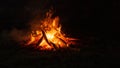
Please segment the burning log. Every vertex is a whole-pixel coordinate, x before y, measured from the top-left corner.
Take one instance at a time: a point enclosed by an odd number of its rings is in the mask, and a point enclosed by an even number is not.
[[[42,41],[43,40],[43,36],[42,36],[37,43],[36,46],[40,46],[39,45]]]
[[[51,45],[56,49],[53,50],[57,50],[58,49],[57,45],[51,42],[50,41]]]
[[[39,45],[42,41],[44,38],[45,40],[48,44],[56,49],[57,49],[59,48],[55,45],[57,44],[55,44],[51,41],[47,39],[45,32],[42,30],[41,29],[42,33],[42,36],[37,43],[36,46],[40,46]],[[63,41],[63,40],[59,38],[59,39]]]
[[[62,39],[58,37],[57,38],[61,41],[66,45],[68,44]]]

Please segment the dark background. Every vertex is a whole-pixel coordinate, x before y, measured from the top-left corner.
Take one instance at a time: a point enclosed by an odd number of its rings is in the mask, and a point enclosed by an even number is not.
[[[118,57],[119,59],[119,48],[114,45],[118,45],[117,40],[117,35],[119,35],[119,26],[120,8],[119,1],[109,1],[99,0],[71,0],[1,0],[0,3],[0,28],[1,34],[7,33],[9,33],[4,35],[6,36],[1,35],[0,52],[0,64],[1,68],[6,67],[25,68],[30,67],[28,68],[39,67],[66,67],[104,67],[115,66],[120,63],[119,62]],[[15,41],[7,40],[11,38],[7,37],[7,36],[12,29],[16,28],[20,30],[29,29],[28,25],[32,20],[36,18],[40,18],[39,14],[45,14],[45,12],[51,7],[55,8],[55,12],[54,16],[58,16],[60,17],[60,21],[62,25],[63,29],[67,34],[80,39],[81,41],[79,46],[82,50],[79,52],[70,53],[69,52],[70,56],[65,51],[63,54],[58,52],[59,54],[52,53],[48,53],[51,54],[46,56],[47,55],[42,54],[37,51],[33,51],[26,48],[23,48],[19,47]]]

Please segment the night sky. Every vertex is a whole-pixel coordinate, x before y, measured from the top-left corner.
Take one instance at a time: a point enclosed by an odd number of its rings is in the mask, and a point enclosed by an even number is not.
[[[119,48],[112,45],[117,45],[117,41],[115,37],[114,39],[113,36],[117,37],[119,30],[120,6],[119,1],[113,1],[95,0],[1,0],[0,3],[0,29],[1,33],[0,40],[0,68],[6,67],[25,68],[30,67],[28,68],[39,67],[49,67],[53,68],[60,67],[64,68],[69,67],[108,67],[112,65],[115,65],[119,63],[118,59],[119,53]],[[53,7],[55,11],[53,16],[59,16],[60,18],[60,23],[62,24],[63,30],[67,34],[73,37],[78,38],[81,40],[79,47],[81,50],[80,52],[70,53],[70,56],[58,52],[50,54],[50,52],[48,56],[39,54],[39,52],[25,48],[21,48],[16,41],[11,38],[13,37],[9,37],[9,32],[10,34],[13,29],[19,29],[17,30],[23,31],[29,29],[30,27],[28,24],[32,21],[37,19],[41,19],[44,15],[51,7]],[[58,53],[60,54],[56,54],[57,53]]]

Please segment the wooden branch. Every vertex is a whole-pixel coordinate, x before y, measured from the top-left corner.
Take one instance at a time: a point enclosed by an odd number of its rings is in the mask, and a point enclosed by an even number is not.
[[[47,43],[51,46],[51,45],[48,40],[44,31],[42,30],[41,29],[43,36],[43,37]]]
[[[62,39],[58,37],[57,38],[61,41],[66,45],[68,44]]]
[[[37,43],[36,46],[40,46],[39,45],[42,41],[43,40],[43,36],[42,36]]]
[[[51,45],[56,49],[58,49],[58,47],[57,47],[55,43],[54,45],[54,43],[50,41]]]

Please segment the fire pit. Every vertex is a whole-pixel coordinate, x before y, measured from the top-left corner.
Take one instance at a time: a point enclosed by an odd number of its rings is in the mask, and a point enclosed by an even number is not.
[[[40,26],[36,28],[38,29],[36,29],[31,31],[31,32],[28,42],[27,40],[27,44],[24,45],[28,46],[32,46],[40,50],[56,50],[62,48],[68,48],[70,44],[74,45],[76,44],[75,41],[79,39],[71,38],[67,37],[61,30],[62,27],[59,23],[59,17],[57,16],[53,18],[52,17],[53,13],[52,10],[49,10],[46,14],[46,18],[44,20],[40,21]]]

